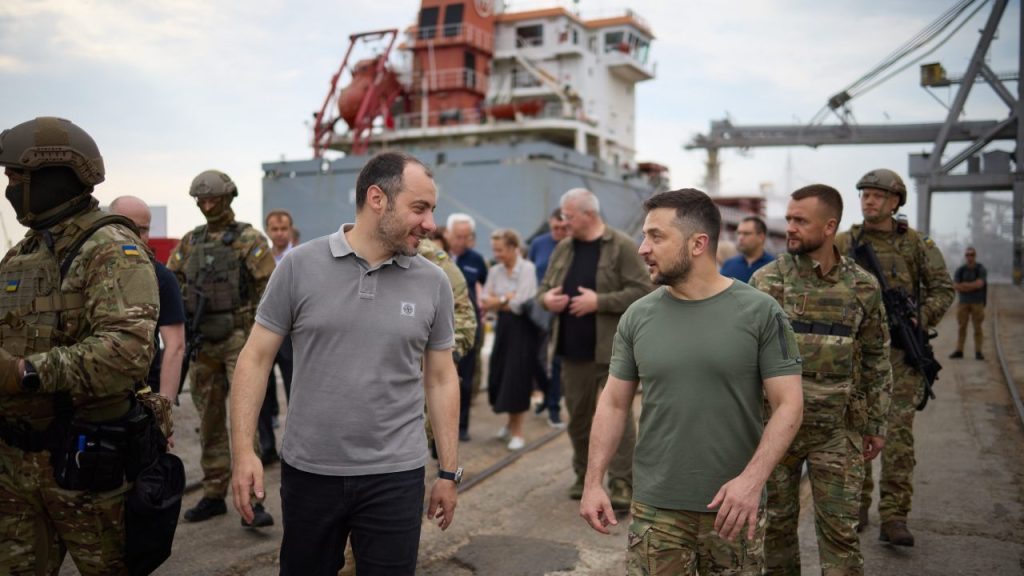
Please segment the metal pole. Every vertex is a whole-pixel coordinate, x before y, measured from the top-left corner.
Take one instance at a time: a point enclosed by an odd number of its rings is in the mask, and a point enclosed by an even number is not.
[[[918,202],[917,209],[917,225],[916,229],[922,234],[926,236],[930,234],[930,215],[931,193],[928,181],[922,178],[915,178]]]
[[[1024,81],[1017,80],[1018,95],[1015,110],[1017,121],[1017,131],[1013,193],[1013,223],[1012,227],[1013,239],[1013,282],[1020,287],[1024,273]],[[1019,58],[1018,62],[1019,74],[1018,78],[1024,78],[1024,53],[1024,38],[1019,38]],[[1024,34],[1024,10],[1020,10],[1020,30]]]

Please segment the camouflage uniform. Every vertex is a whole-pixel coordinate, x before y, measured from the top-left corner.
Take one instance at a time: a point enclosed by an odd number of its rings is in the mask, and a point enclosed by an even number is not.
[[[156,277],[136,234],[125,224],[111,223],[98,228],[87,238],[61,280],[59,266],[69,254],[72,243],[103,218],[94,199],[86,198],[81,211],[46,228],[32,230],[0,261],[0,346],[9,355],[26,358],[38,372],[41,384],[37,391],[0,392],[0,421],[5,428],[18,427],[41,434],[56,417],[57,397],[70,398],[74,419],[96,422],[120,419],[129,411],[135,383],[144,380],[154,353],[153,338],[159,306]],[[129,484],[104,492],[65,490],[56,484],[50,449],[24,450],[0,439],[0,574],[56,574],[68,550],[82,575],[125,574],[124,496]],[[33,128],[36,146],[74,150],[76,135],[84,135],[80,128],[64,120],[40,117]],[[96,151],[99,174],[88,187],[103,180],[102,163]],[[8,158],[0,152],[0,165],[19,167]],[[0,134],[0,151],[10,143]]]
[[[759,511],[754,540],[748,540],[746,527],[732,543],[718,536],[713,527],[717,514],[661,509],[645,505],[634,500],[631,507],[632,519],[630,526],[627,559],[627,576],[670,576],[700,574],[704,576],[761,576],[764,563],[763,539],[765,527],[764,506]]]
[[[784,255],[755,273],[749,284],[773,296],[785,310],[793,326],[803,361],[804,417],[797,436],[767,482],[767,529],[765,539],[767,574],[800,574],[800,552],[797,532],[799,516],[799,480],[804,462],[808,465],[815,510],[815,522],[822,572],[826,575],[863,575],[863,560],[856,531],[858,500],[864,474],[862,435],[884,436],[892,382],[889,360],[889,333],[877,280],[833,248],[837,264],[824,276],[818,264],[806,256]]]
[[[275,266],[266,238],[249,224],[236,222],[229,208],[227,224],[202,226],[186,234],[172,254],[167,266],[177,276],[182,287],[187,308],[196,297],[195,288],[206,280],[195,273],[196,265],[189,260],[199,257],[200,248],[218,244],[226,246],[238,261],[238,294],[226,295],[241,303],[231,312],[210,313],[209,301],[200,328],[205,337],[196,359],[192,364],[189,373],[191,396],[200,416],[201,465],[204,474],[203,483],[204,498],[225,499],[230,483],[230,454],[226,414],[228,389],[232,380],[237,359],[254,321],[256,308]],[[227,322],[226,330],[214,337],[203,326],[214,319]],[[233,236],[225,243],[225,235]]]
[[[933,241],[912,229],[903,227],[894,222],[893,231],[864,230],[859,224],[836,236],[836,245],[843,254],[851,254],[854,241],[871,244],[877,256],[891,288],[904,288],[920,304],[921,318],[925,329],[936,326],[953,301],[954,291],[943,257]],[[880,481],[879,512],[883,523],[891,521],[905,521],[910,513],[913,490],[912,478],[915,462],[912,426],[916,407],[923,399],[924,389],[921,374],[904,361],[904,351],[898,348],[891,348],[890,357],[893,375],[893,395],[888,419],[886,445],[882,453],[882,473]],[[867,463],[860,505],[866,509],[870,507],[873,482],[870,463]]]

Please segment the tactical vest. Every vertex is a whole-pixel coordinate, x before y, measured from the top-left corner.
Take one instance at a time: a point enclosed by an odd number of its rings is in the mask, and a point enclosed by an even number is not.
[[[914,297],[918,298],[918,283],[920,279],[920,270],[915,258],[919,236],[911,229],[896,232],[891,235],[892,241],[880,238],[876,235],[866,231],[861,226],[855,225],[851,229],[850,233],[849,258],[854,259],[853,250],[860,244],[867,242],[871,244],[882,268],[886,281],[891,288],[903,288]]]
[[[851,295],[851,287],[845,280],[844,268],[849,265],[841,261],[836,263],[840,280],[834,284],[826,282],[793,282],[800,275],[791,256],[787,255],[774,261],[785,281],[779,286],[772,286],[772,294],[783,308],[793,327],[802,360],[805,422],[833,422],[843,417],[856,375],[857,347],[856,336],[864,319],[864,312],[858,300]]]
[[[250,224],[236,223],[229,226],[219,239],[211,238],[207,226],[199,226],[191,236],[188,260],[183,270],[186,279],[185,300],[186,313],[191,317],[201,313],[200,329],[206,339],[217,342],[228,337],[234,328],[240,326],[240,319],[235,316],[245,299],[243,288],[251,285],[252,281],[245,277],[248,273],[233,244]],[[205,302],[200,311],[200,302],[203,298]]]
[[[22,252],[7,259],[0,273],[0,347],[16,357],[25,357],[33,354],[46,352],[55,347],[75,344],[83,322],[85,298],[83,292],[62,291],[63,280],[82,246],[95,231],[107,225],[117,223],[134,229],[134,224],[122,216],[108,215],[98,211],[93,211],[76,218],[73,223],[82,230],[68,247],[62,260],[58,261],[52,237],[40,236],[37,241],[43,245],[27,242],[22,247]],[[27,395],[23,404],[13,398],[1,406],[0,415],[29,419],[47,417],[53,413],[49,403],[30,402],[31,395]]]

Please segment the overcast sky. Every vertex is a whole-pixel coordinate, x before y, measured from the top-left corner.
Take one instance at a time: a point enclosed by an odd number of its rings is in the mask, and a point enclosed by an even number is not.
[[[0,4],[0,129],[43,114],[69,118],[91,133],[103,151],[108,179],[96,189],[103,204],[122,194],[136,194],[152,204],[169,206],[169,234],[177,237],[201,222],[201,214],[186,194],[191,179],[202,170],[216,167],[230,174],[241,190],[234,206],[240,220],[261,222],[261,161],[311,158],[307,121],[320,104],[353,32],[413,24],[419,3],[413,0],[286,1],[282,0],[145,2],[132,0],[6,0]],[[711,1],[633,0],[627,4],[650,22],[656,37],[652,50],[658,76],[637,89],[637,158],[669,165],[673,187],[699,186],[703,178],[704,152],[682,150],[682,144],[728,113],[736,124],[808,122],[830,96],[850,84],[954,4],[954,0],[761,0]],[[905,175],[908,152],[928,151],[925,145],[727,151],[722,154],[724,194],[752,194],[769,182],[780,196],[804,184],[823,181],[842,190],[848,206],[843,227],[860,219],[854,183],[869,168],[890,167]],[[916,65],[851,104],[860,123],[940,122],[953,92],[947,88],[928,93],[919,86]],[[988,5],[958,34],[926,60],[942,62],[951,74],[963,73],[989,11]],[[1016,71],[1020,3],[1011,3],[989,57],[995,71]],[[940,235],[966,232],[967,195],[950,195],[934,200],[933,231]],[[966,119],[1005,119],[1007,110],[984,84],[976,86],[966,107]],[[1,203],[7,238],[15,241],[24,233],[7,202]],[[581,0],[583,13],[621,8],[627,3]],[[916,217],[913,193],[908,208],[912,223]],[[772,215],[781,215],[783,200],[773,205]]]

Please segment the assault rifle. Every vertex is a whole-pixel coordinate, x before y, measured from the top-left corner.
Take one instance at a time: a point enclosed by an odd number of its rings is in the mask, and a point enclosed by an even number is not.
[[[925,393],[923,400],[916,408],[919,412],[924,409],[929,399],[934,399],[933,385],[942,367],[935,358],[934,353],[918,313],[918,306],[913,297],[902,287],[892,289],[887,282],[881,265],[871,245],[867,243],[857,243],[854,248],[854,255],[857,262],[874,275],[879,282],[893,346],[904,350],[906,361],[922,375]]]
[[[179,385],[179,394],[187,377],[191,362],[195,360],[202,345],[203,341],[203,336],[200,327],[204,314],[207,301],[207,297],[205,293],[201,291],[196,287],[190,285],[189,290],[194,291],[197,296],[196,312],[192,316],[186,324],[186,340]]]

